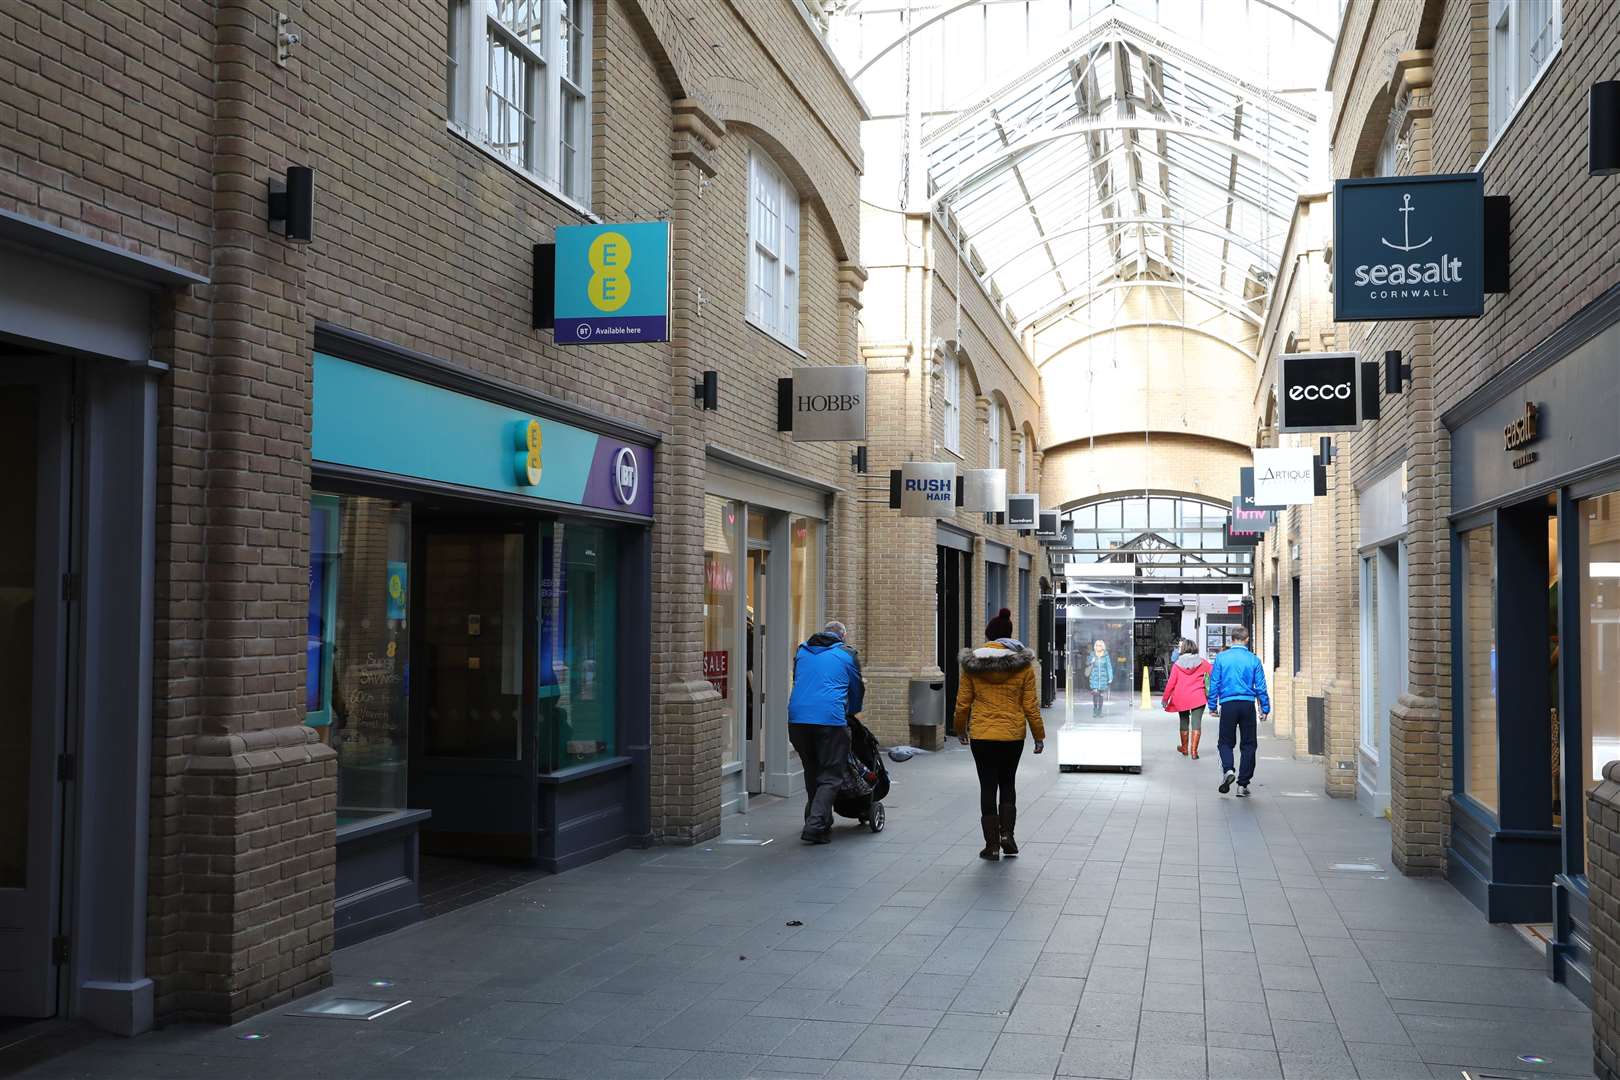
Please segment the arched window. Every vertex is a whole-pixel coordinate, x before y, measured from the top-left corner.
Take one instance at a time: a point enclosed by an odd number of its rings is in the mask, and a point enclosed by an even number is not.
[[[1072,562],[1129,562],[1135,564],[1136,576],[1155,578],[1228,578],[1247,579],[1252,558],[1251,547],[1229,547],[1226,529],[1232,511],[1229,505],[1182,496],[1151,494],[1105,499],[1068,509],[1061,515],[1073,524],[1073,550],[1065,557]]]

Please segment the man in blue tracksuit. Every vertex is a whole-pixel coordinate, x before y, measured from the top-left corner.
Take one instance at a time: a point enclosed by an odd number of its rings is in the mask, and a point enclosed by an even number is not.
[[[1270,715],[1270,706],[1262,663],[1248,648],[1248,631],[1240,626],[1230,631],[1229,644],[1216,658],[1209,679],[1208,707],[1219,714],[1218,749],[1224,773],[1219,789],[1222,794],[1228,793],[1235,779],[1238,786],[1237,797],[1250,796],[1249,785],[1255,771],[1257,742],[1257,701],[1260,718]],[[1241,749],[1241,765],[1234,772],[1233,751],[1235,744]]]
[[[807,796],[804,827],[801,837],[806,843],[828,844],[833,820],[833,803],[848,768],[851,745],[847,717],[860,713],[864,703],[864,682],[856,652],[844,642],[847,632],[843,624],[834,620],[798,647],[794,662],[794,681],[789,702],[789,739],[802,763]]]

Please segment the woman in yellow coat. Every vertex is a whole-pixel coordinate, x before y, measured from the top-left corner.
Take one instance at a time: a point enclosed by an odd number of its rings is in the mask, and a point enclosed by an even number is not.
[[[1019,854],[1014,835],[1016,816],[1015,776],[1024,746],[1026,725],[1034,734],[1036,755],[1044,750],[1044,727],[1039,709],[1035,654],[1012,636],[1010,610],[1003,608],[985,629],[988,642],[976,649],[965,649],[958,655],[961,677],[955,708],[955,725],[960,741],[970,745],[980,783],[981,823],[985,845],[979,857],[992,860]]]

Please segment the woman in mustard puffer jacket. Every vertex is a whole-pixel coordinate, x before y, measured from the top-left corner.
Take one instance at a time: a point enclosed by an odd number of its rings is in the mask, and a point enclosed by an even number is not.
[[[1011,612],[1004,607],[986,628],[987,643],[976,649],[962,650],[958,657],[962,675],[955,705],[955,724],[960,741],[970,743],[980,784],[981,824],[985,845],[979,856],[989,860],[1019,853],[1013,834],[1016,820],[1015,774],[1023,751],[1026,726],[1034,734],[1036,755],[1044,750],[1044,727],[1039,709],[1034,653],[1011,636]]]

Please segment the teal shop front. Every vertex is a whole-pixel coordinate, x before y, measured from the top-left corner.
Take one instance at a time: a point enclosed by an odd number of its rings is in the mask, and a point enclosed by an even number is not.
[[[314,368],[313,460],[305,718],[339,753],[336,932],[341,946],[420,917],[420,854],[514,861],[557,872],[649,838],[650,525],[656,437],[648,432],[351,332],[319,328]]]

